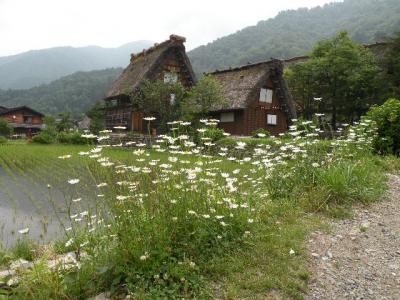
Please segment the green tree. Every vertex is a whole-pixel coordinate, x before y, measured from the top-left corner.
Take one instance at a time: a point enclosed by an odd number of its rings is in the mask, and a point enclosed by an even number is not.
[[[302,114],[305,119],[311,119],[314,113],[320,110],[320,101],[316,102],[313,97],[316,97],[315,90],[316,89],[314,80],[314,75],[311,64],[300,63],[292,66],[284,71],[284,77],[288,80],[288,84],[292,92],[294,99]]]
[[[287,73],[289,84],[293,91],[294,96],[304,109],[303,114],[308,118],[317,111],[327,113],[331,116],[331,123],[333,128],[336,128],[336,121],[344,121],[348,122],[361,117],[376,100],[376,91],[374,82],[378,71],[377,66],[372,55],[368,50],[352,41],[347,32],[342,31],[332,38],[327,40],[320,41],[314,48],[308,61],[291,67]],[[315,98],[321,98],[319,102]]]
[[[60,113],[59,115],[61,119],[60,120],[56,125],[57,131],[61,132],[63,131],[67,131],[71,130],[74,126],[74,124],[70,112],[62,112],[64,113]]]
[[[184,113],[189,116],[203,117],[207,116],[212,108],[221,108],[226,106],[226,99],[223,97],[222,88],[218,81],[211,75],[207,75],[202,78],[196,85],[192,87],[188,94],[187,98],[184,105]]]
[[[381,85],[381,89],[383,93],[386,93],[387,98],[394,97],[400,99],[400,31],[393,37],[389,38],[390,48],[386,53],[384,58],[382,62]]]
[[[45,129],[44,131],[53,136],[55,136],[57,132],[56,120],[55,120],[54,116],[48,115],[46,115],[43,120],[44,126],[45,124]]]
[[[0,119],[0,136],[8,137],[12,135],[13,131],[13,127],[11,127],[7,121],[5,119],[1,118]]]
[[[86,112],[86,116],[90,118],[91,119],[90,126],[90,130],[92,133],[99,134],[97,133],[105,128],[105,126],[104,104],[101,101],[97,102]]]
[[[167,122],[180,119],[182,115],[182,102],[185,97],[185,90],[181,83],[166,83],[162,80],[151,81],[145,80],[142,84],[139,91],[132,93],[130,97],[132,102],[133,108],[144,113],[146,115],[154,116],[157,118],[153,125],[162,131],[166,130]]]

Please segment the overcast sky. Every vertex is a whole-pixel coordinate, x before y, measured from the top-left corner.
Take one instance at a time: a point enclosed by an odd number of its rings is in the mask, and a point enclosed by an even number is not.
[[[187,36],[187,48],[190,49],[212,41],[219,37],[232,33],[247,26],[254,25],[259,21],[274,17],[280,10],[295,9],[301,7],[312,7],[339,0],[204,0],[198,1],[184,0],[37,0],[0,0],[0,56],[10,55],[29,50],[69,45],[75,47],[91,45],[96,45],[106,47],[114,47],[136,40],[148,40],[158,42],[165,40],[172,33]]]

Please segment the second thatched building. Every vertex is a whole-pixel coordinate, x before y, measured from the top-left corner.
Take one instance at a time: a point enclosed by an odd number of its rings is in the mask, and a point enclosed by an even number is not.
[[[294,102],[283,75],[284,66],[282,61],[278,60],[272,60],[254,64],[250,64],[240,67],[220,71],[216,71],[211,74],[221,85],[227,104],[223,106],[213,108],[210,113],[214,118],[220,120],[219,127],[234,135],[251,135],[253,131],[262,128],[267,130],[274,135],[287,131],[292,119],[296,119],[296,111]]]

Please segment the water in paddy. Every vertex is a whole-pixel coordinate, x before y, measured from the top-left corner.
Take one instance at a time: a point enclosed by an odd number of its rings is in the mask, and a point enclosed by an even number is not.
[[[53,239],[61,239],[64,235],[60,220],[67,226],[69,226],[67,215],[67,203],[70,203],[71,197],[71,193],[67,193],[68,189],[68,185],[62,188],[53,186],[49,189],[44,180],[35,181],[30,178],[19,173],[7,172],[0,166],[0,245],[7,247],[11,247],[18,239],[25,238],[41,243],[47,242]],[[29,233],[26,235],[21,235],[18,231],[25,228],[29,228]]]

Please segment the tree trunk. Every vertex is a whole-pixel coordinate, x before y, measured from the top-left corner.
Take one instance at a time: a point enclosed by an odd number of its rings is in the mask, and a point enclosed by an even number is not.
[[[336,110],[336,106],[337,105],[333,104],[332,109],[332,118],[331,123],[332,129],[336,131],[336,116],[337,112]]]

